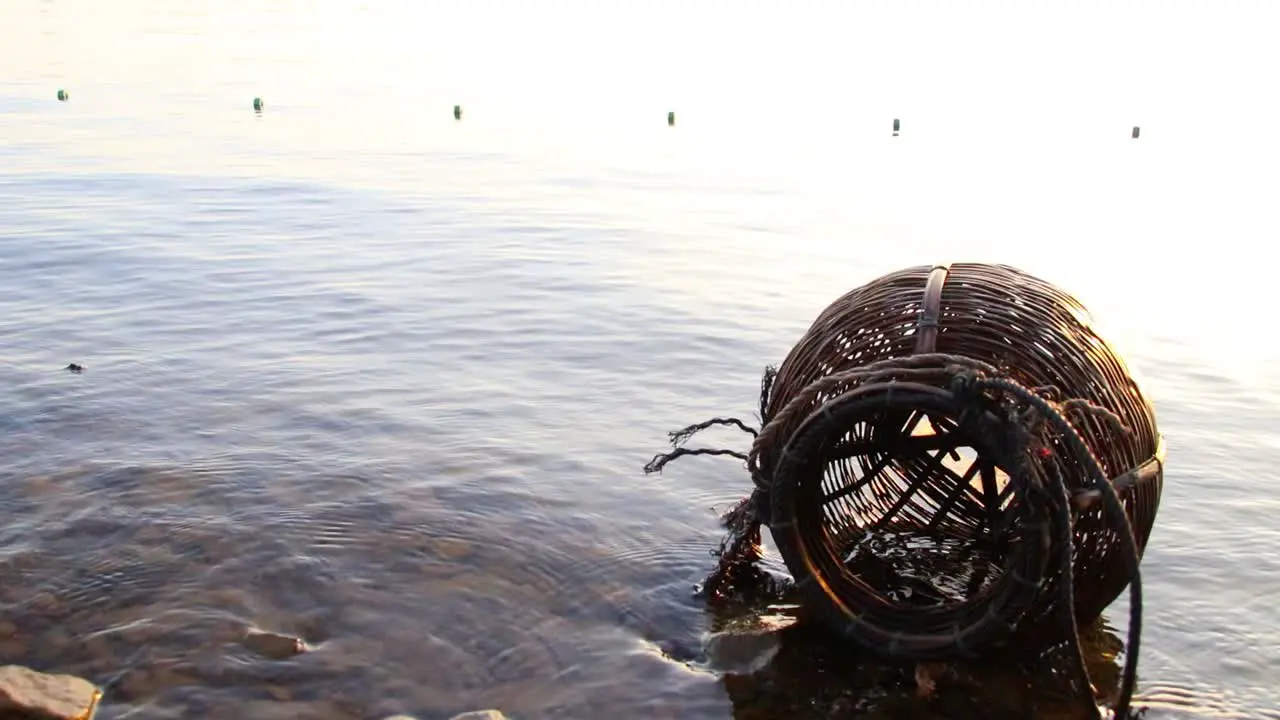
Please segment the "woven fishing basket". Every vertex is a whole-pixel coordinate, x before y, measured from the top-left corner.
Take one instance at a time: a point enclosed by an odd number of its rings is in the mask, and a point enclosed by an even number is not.
[[[841,634],[881,657],[921,660],[979,654],[996,649],[1043,651],[1071,636],[1059,615],[1064,568],[1071,568],[1075,616],[1080,623],[1092,622],[1128,585],[1132,577],[1115,518],[1105,516],[1103,503],[1072,504],[1071,544],[1044,541],[1041,552],[1027,549],[1048,535],[1020,505],[1031,501],[1009,466],[1016,464],[1024,476],[1059,478],[1067,490],[1086,499],[1091,482],[1082,464],[1055,435],[1015,457],[973,429],[947,383],[912,382],[842,383],[824,388],[822,381],[880,361],[922,356],[957,356],[993,365],[1001,376],[1040,393],[1100,405],[1113,417],[1072,417],[1071,424],[1115,488],[1141,553],[1151,532],[1161,494],[1164,450],[1153,409],[1115,350],[1093,328],[1087,311],[1074,297],[1044,281],[1005,265],[956,264],[944,267],[917,266],[885,275],[838,298],[820,315],[780,365],[760,404],[764,422],[748,463],[764,506],[758,510],[794,577],[805,606]]]

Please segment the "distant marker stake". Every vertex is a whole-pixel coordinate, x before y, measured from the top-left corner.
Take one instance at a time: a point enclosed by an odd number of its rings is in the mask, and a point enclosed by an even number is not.
[[[255,97],[253,101],[253,108],[255,112],[261,113],[264,108],[264,103],[261,97]]]
[[[453,108],[453,115],[456,120],[460,120],[462,116],[462,109],[460,105],[455,105]]]
[[[69,100],[69,93],[63,89],[59,89],[57,92],[57,100],[65,102]]]

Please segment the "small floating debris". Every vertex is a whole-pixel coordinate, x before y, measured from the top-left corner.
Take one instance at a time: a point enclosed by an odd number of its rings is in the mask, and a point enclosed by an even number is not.
[[[669,126],[674,126],[675,122],[675,115],[674,111],[669,111],[667,115],[667,122]]]
[[[80,374],[85,370],[84,366],[73,362],[68,365],[65,369],[70,372],[76,374]]]
[[[264,102],[261,97],[255,97],[253,101],[253,108],[255,112],[261,113],[264,108]]]
[[[1138,139],[1140,134],[1140,126],[1134,126],[1132,130],[1132,139]]]
[[[893,121],[893,136],[898,136],[900,129],[900,119],[896,118]]]
[[[282,660],[305,652],[309,649],[302,639],[289,635],[251,628],[247,632],[241,643],[247,648],[269,659]]]
[[[460,105],[455,105],[453,108],[453,115],[456,120],[460,120],[462,115],[462,109]]]
[[[57,100],[65,102],[69,100],[70,96],[68,92],[62,88],[57,91]]]

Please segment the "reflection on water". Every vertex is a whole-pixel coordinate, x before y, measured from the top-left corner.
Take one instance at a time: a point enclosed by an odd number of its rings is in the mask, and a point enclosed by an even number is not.
[[[918,692],[913,666],[887,666],[860,657],[821,632],[799,623],[775,631],[780,642],[769,664],[752,675],[726,675],[723,682],[734,707],[734,717],[745,720],[788,717],[805,718],[858,717],[881,718],[1051,718],[1061,720],[1091,717],[1079,696],[1071,693],[1064,660],[1053,656],[1033,667],[1017,668],[999,664],[952,663],[936,670],[936,687],[928,697]],[[1113,631],[1098,624],[1083,635],[1087,665],[1100,696],[1113,697],[1118,690],[1120,668],[1115,659],[1123,644]],[[749,627],[754,623],[716,619],[712,626]]]

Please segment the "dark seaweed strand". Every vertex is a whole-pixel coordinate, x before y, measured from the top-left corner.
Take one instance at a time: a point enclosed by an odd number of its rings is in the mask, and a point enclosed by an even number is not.
[[[674,449],[670,452],[654,456],[644,467],[645,474],[661,471],[667,463],[677,458],[690,455],[706,455],[735,457],[746,462],[748,456],[743,453],[726,449],[686,449],[681,446],[700,431],[716,426],[726,426],[735,427],[753,438],[758,438],[759,430],[748,425],[740,419],[731,417],[725,418],[717,417],[673,431],[668,434],[669,440]],[[777,373],[776,367],[768,366],[762,375],[759,410],[762,423],[767,423],[767,406],[773,381]]]
[[[660,472],[667,463],[677,458],[685,456],[696,455],[729,456],[737,458],[745,462],[747,458],[746,453],[725,449],[698,448],[698,449],[677,448],[671,452],[657,455],[648,463],[644,467],[645,474]]]
[[[733,426],[755,438],[758,434],[758,431],[736,418],[712,418],[712,419],[683,428],[669,433],[669,438],[673,446],[678,447],[698,432],[713,426]]]

